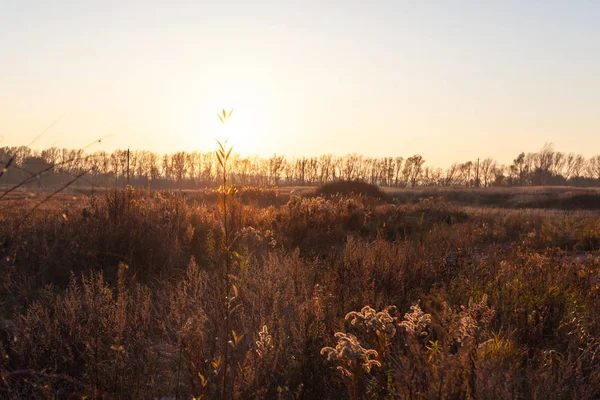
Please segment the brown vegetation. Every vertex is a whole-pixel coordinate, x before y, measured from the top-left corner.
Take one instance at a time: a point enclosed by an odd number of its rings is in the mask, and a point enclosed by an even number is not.
[[[376,199],[388,200],[389,196],[383,191],[375,185],[360,181],[336,181],[324,185],[315,190],[315,195],[323,197],[329,197],[337,195],[348,196],[352,195],[372,197]]]
[[[223,250],[222,212],[215,192],[152,192],[132,188],[92,196],[64,197],[22,219],[31,206],[19,200],[0,203],[1,300],[0,395],[5,398],[155,398],[163,396],[221,398],[529,398],[597,398],[600,394],[600,323],[594,312],[600,308],[600,220],[595,212],[536,212],[466,207],[438,198],[425,198],[409,203],[388,203],[369,196],[285,197],[265,189],[246,189],[232,195],[228,208],[231,240]],[[229,332],[222,332],[227,312]],[[229,286],[223,276],[227,262]]]

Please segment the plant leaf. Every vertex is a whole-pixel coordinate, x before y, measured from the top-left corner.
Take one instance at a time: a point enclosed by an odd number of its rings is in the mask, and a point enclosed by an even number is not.
[[[245,333],[239,336],[238,337],[234,330],[232,330],[232,335],[234,339],[235,344],[239,344],[239,343],[243,338],[245,335]]]
[[[197,374],[201,381],[202,387],[206,387],[206,386],[208,382],[207,378],[206,380],[205,378],[199,371]]]

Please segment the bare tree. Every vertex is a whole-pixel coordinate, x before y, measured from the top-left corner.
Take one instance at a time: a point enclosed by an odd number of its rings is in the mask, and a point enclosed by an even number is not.
[[[419,178],[421,174],[423,165],[425,161],[422,156],[417,154],[410,157],[406,160],[405,166],[404,170],[407,177],[407,181],[409,182],[412,187],[416,186]]]
[[[480,178],[483,182],[484,187],[488,187],[494,179],[495,174],[496,162],[491,158],[486,158],[481,163],[480,174]]]
[[[395,163],[394,168],[395,166],[394,175],[394,185],[395,187],[399,187],[400,183],[401,172],[403,165],[403,161],[404,161],[403,157],[396,157],[395,159]]]
[[[180,189],[182,189],[182,183],[184,178],[187,171],[186,154],[183,152],[177,152],[171,156],[172,164],[172,170],[176,178],[179,185]]]
[[[588,160],[587,167],[587,171],[590,177],[594,179],[600,179],[600,155],[597,155],[592,157]]]
[[[275,155],[269,159],[269,175],[270,179],[272,179],[275,186],[279,185],[281,174],[285,165],[285,156],[279,156]]]
[[[579,154],[574,157],[575,158],[573,162],[573,175],[572,177],[576,180],[575,181],[576,186],[579,182],[584,173],[586,165],[586,161],[584,157]]]

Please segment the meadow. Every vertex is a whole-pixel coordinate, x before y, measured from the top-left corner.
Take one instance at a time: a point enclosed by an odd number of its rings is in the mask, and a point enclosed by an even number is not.
[[[600,221],[597,210],[523,208],[510,199],[523,199],[523,191],[463,190],[451,193],[410,190],[382,193],[350,189],[345,193],[339,188],[300,191],[247,188],[229,191],[225,221],[218,190],[154,192],[131,188],[84,194],[61,193],[32,212],[28,212],[42,194],[15,191],[0,202],[1,302],[0,393],[3,398],[119,398],[123,399],[170,398],[360,399],[571,398],[592,399],[600,396],[600,321],[595,314],[600,307]],[[481,204],[486,195],[506,196],[490,205]],[[557,191],[535,190],[544,200]],[[562,191],[557,198],[568,198],[582,194]]]
[[[0,1],[0,84],[0,400],[341,400],[600,400],[600,56],[600,15],[600,1],[272,1]]]

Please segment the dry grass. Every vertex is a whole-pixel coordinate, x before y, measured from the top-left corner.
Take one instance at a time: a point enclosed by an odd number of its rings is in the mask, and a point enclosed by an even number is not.
[[[535,186],[531,187],[503,187],[481,188],[477,189],[460,187],[424,187],[397,189],[389,188],[383,189],[387,194],[400,202],[415,202],[424,197],[439,197],[455,204],[466,206],[514,208],[533,208],[578,210],[582,209],[595,210],[600,210],[600,189],[566,186]]]
[[[366,196],[303,197],[261,189],[243,189],[229,203],[231,234],[228,286],[223,279],[228,254],[221,249],[223,217],[214,191],[188,193],[133,190],[55,199],[23,223],[19,217],[28,210],[27,196],[15,194],[9,212],[0,213],[1,325],[0,395],[5,398],[124,398],[199,397],[311,399],[368,398],[504,398],[591,399],[600,397],[600,323],[595,313],[600,309],[600,221],[596,212],[544,211],[466,207],[436,198],[392,205]],[[229,313],[229,332],[224,336],[224,312]]]

